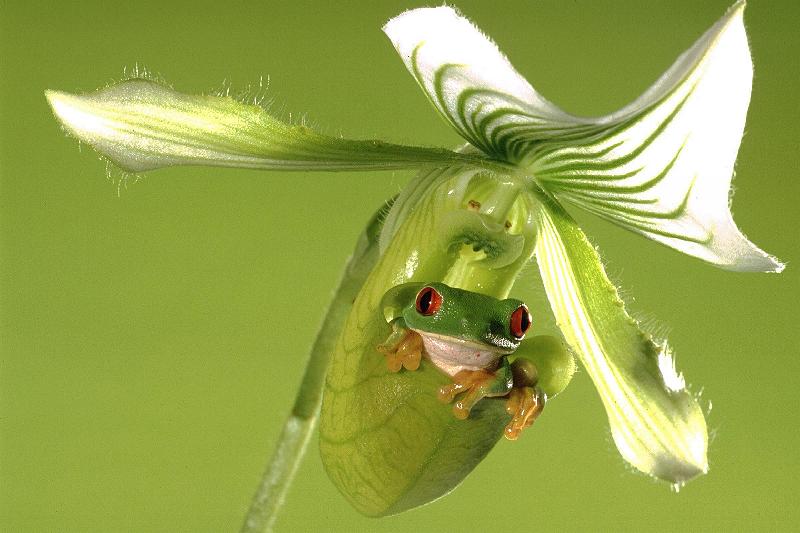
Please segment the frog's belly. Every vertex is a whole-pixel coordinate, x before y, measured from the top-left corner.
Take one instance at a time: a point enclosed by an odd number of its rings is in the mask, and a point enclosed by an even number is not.
[[[446,337],[441,337],[430,333],[417,331],[423,339],[425,354],[438,368],[452,377],[461,370],[495,370],[501,357],[506,353],[483,345],[463,340]]]

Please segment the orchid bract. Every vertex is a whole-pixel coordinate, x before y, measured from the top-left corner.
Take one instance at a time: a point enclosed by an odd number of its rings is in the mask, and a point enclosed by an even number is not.
[[[780,272],[784,265],[748,241],[733,222],[729,206],[730,185],[750,97],[752,66],[743,22],[744,2],[738,2],[636,100],[616,112],[593,119],[567,114],[540,95],[476,27],[451,7],[415,9],[395,17],[383,29],[411,74],[436,111],[467,143],[454,150],[328,137],[306,127],[282,122],[260,107],[227,97],[186,95],[149,79],[130,79],[84,96],[48,90],[48,102],[66,131],[127,171],[140,172],[175,165],[212,165],[258,169],[335,170],[418,169],[419,173],[397,198],[383,206],[369,224],[352,257],[315,344],[298,398],[244,528],[255,531],[271,524],[321,410],[320,443],[324,467],[347,500],[363,514],[378,516],[400,512],[429,502],[451,491],[493,447],[509,418],[500,401],[483,399],[466,420],[456,420],[432,393],[448,379],[425,361],[417,372],[389,372],[375,347],[390,333],[380,301],[389,289],[406,282],[442,281],[450,286],[502,298],[512,294],[515,280],[538,267],[552,311],[565,340],[594,383],[604,405],[615,444],[626,461],[645,474],[679,485],[707,471],[708,434],[703,412],[678,372],[666,340],[653,338],[627,312],[596,251],[564,206],[569,203],[685,254],[732,271]]]

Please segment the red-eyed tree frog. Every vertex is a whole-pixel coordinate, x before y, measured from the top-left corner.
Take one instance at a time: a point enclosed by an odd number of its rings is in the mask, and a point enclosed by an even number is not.
[[[503,434],[514,441],[523,429],[530,426],[542,411],[547,398],[554,396],[567,386],[575,370],[574,358],[555,337],[540,335],[523,342],[532,324],[532,318],[528,308],[522,301],[512,298],[500,299],[436,282],[401,284],[387,291],[382,301],[385,317],[392,327],[392,332],[386,341],[376,349],[384,354],[389,371],[417,370],[423,358],[427,359],[438,369],[452,378],[452,383],[441,387],[438,392],[439,399],[447,403],[455,401],[452,412],[458,419],[466,419],[474,405],[483,398],[508,396],[505,409],[512,417]]]

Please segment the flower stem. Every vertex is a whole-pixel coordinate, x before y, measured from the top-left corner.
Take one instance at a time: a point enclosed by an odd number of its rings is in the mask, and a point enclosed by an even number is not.
[[[381,226],[391,203],[389,203],[375,214],[359,240],[354,253],[350,259],[312,347],[303,377],[292,410],[287,418],[270,461],[265,471],[241,529],[242,533],[258,533],[271,531],[280,511],[297,469],[303,457],[312,432],[317,422],[321,401],[321,396],[329,360],[341,329],[357,294],[378,258],[378,240]]]
[[[241,531],[249,533],[271,531],[300,462],[303,456],[317,418],[317,414],[305,419],[292,415],[287,418],[274,453],[264,474],[257,492],[252,502]]]

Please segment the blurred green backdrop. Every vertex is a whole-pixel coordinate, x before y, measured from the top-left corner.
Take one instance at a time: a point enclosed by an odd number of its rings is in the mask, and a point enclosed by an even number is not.
[[[266,79],[279,114],[302,113],[326,132],[444,146],[461,142],[429,106],[379,28],[389,17],[423,2],[0,2],[1,333],[0,388],[0,529],[7,531],[232,531],[238,527],[294,395],[308,349],[340,269],[369,214],[408,180],[411,173],[286,173],[187,168],[155,171],[118,192],[94,153],[63,137],[44,100],[43,89],[89,91],[121,77],[123,66],[145,65],[184,92],[209,92],[228,84],[236,91]],[[277,530],[386,531],[544,529],[789,529],[797,526],[798,431],[796,425],[798,358],[798,196],[800,5],[795,1],[753,1],[745,14],[757,71],[747,131],[738,161],[734,210],[738,224],[755,243],[791,264],[783,275],[736,274],[717,270],[580,213],[575,213],[602,251],[610,273],[625,289],[633,311],[669,335],[690,386],[711,403],[711,472],[675,494],[666,486],[629,471],[613,447],[602,407],[586,374],[580,374],[530,433],[516,443],[502,442],[455,493],[422,509],[380,520],[362,518],[345,503],[325,476],[315,445],[301,468]],[[574,114],[602,114],[633,99],[726,10],[729,0],[462,2],[457,5],[486,31],[541,92]],[[534,276],[521,282],[522,289],[541,296]]]

